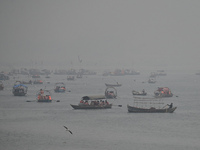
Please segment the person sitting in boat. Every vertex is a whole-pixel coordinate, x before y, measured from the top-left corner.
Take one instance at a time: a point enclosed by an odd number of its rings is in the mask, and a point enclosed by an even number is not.
[[[41,88],[40,91],[41,99],[45,99],[44,92]]]
[[[84,103],[84,101],[82,100],[80,100],[79,105],[83,105]]]
[[[84,104],[85,105],[89,105],[88,101],[86,100]]]
[[[108,105],[109,105],[108,101],[106,100],[105,99],[105,104]]]
[[[167,104],[169,107],[170,108],[174,107],[173,106],[173,103],[169,104],[171,105]]]
[[[145,93],[145,90],[143,88],[142,92]]]

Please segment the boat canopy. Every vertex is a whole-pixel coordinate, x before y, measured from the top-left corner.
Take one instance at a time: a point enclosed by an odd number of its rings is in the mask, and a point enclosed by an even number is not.
[[[26,85],[22,84],[17,84],[19,85],[14,85],[13,88],[16,88],[22,86],[26,88],[28,88]]]
[[[84,96],[83,95],[82,100],[92,100],[105,99],[106,98],[105,95],[98,95],[94,96]]]

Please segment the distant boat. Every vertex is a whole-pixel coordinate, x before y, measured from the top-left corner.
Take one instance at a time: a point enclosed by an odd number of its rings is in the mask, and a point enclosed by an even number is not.
[[[74,80],[76,78],[73,76],[67,76],[67,80]]]
[[[156,83],[156,79],[154,78],[149,78],[148,83]]]
[[[172,97],[173,95],[171,91],[168,87],[158,87],[158,88],[154,93],[156,97]]]
[[[16,82],[13,87],[12,92],[14,96],[25,96],[27,93],[28,87],[26,85],[22,84],[20,83],[22,82],[17,81]]]
[[[148,94],[144,91],[140,92],[133,90],[132,93],[134,95],[139,95],[144,96]]]
[[[109,84],[105,83],[106,86],[109,87],[119,87],[123,85],[121,83],[120,85],[117,81],[117,84]]]
[[[57,82],[54,87],[54,91],[57,93],[64,93],[66,91],[65,84],[62,82]]]
[[[0,91],[4,89],[4,86],[2,81],[0,81]]]

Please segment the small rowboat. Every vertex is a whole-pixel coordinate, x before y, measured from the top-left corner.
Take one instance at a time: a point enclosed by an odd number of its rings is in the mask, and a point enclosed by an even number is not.
[[[140,92],[133,90],[132,93],[133,95],[137,95],[144,96],[148,94],[144,91]]]

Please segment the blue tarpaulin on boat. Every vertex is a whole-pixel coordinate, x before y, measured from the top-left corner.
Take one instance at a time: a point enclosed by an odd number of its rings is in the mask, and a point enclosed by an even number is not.
[[[23,84],[19,84],[12,87],[15,88],[22,86],[26,88],[29,88],[25,85]]]

